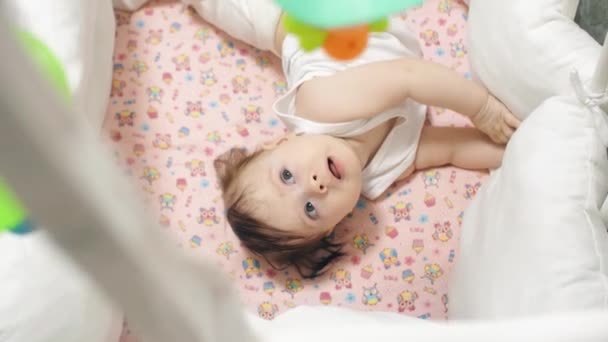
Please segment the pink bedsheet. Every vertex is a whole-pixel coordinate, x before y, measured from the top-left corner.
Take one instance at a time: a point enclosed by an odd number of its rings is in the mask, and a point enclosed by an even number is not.
[[[232,39],[205,23],[191,10],[175,2],[153,2],[133,14],[119,13],[112,93],[104,126],[104,133],[111,138],[116,158],[139,186],[144,199],[164,231],[181,248],[198,257],[213,261],[229,275],[240,292],[242,302],[251,310],[268,319],[298,305],[336,305],[361,310],[393,311],[426,319],[445,319],[448,308],[447,278],[458,257],[457,244],[462,213],[487,174],[450,168],[442,168],[416,174],[407,180],[396,184],[375,203],[362,200],[336,231],[336,238],[346,241],[348,256],[338,263],[325,275],[313,281],[301,280],[296,270],[274,271],[261,258],[247,254],[226,224],[212,164],[213,158],[235,144],[251,146],[282,134],[284,127],[271,111],[271,103],[285,91],[286,85],[281,73],[279,59]],[[422,8],[410,11],[401,21],[418,33],[426,58],[446,65],[469,77],[465,40],[466,6],[452,0],[427,0]],[[439,108],[430,108],[429,118],[433,125],[465,125],[469,122],[459,115]]]

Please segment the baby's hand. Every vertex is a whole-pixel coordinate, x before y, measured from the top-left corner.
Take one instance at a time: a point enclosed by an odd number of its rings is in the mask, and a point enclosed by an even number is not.
[[[495,143],[502,144],[506,144],[520,123],[520,120],[516,117],[498,100],[490,94],[488,94],[488,98],[485,104],[478,113],[471,117],[471,119],[476,128],[487,134]]]

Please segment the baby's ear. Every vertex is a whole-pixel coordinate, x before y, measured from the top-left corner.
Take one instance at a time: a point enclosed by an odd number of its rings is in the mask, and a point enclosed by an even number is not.
[[[271,150],[277,147],[278,146],[282,143],[291,139],[296,136],[295,133],[291,132],[280,137],[270,141],[263,143],[261,147],[264,150]]]
[[[219,180],[222,191],[226,191],[226,188],[232,183],[237,172],[240,168],[245,160],[247,159],[248,155],[244,148],[232,148],[224,153],[218,156],[214,161],[214,167]]]

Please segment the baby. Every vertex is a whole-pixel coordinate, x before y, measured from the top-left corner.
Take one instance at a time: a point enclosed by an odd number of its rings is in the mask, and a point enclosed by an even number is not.
[[[275,102],[274,110],[291,132],[250,152],[234,148],[218,158],[214,163],[223,193],[227,219],[236,235],[248,249],[265,257],[274,267],[294,265],[303,277],[313,277],[322,273],[326,266],[342,255],[341,244],[332,239],[333,228],[353,209],[360,195],[372,200],[378,198],[391,184],[408,176],[417,170],[448,165],[469,169],[490,169],[500,167],[504,146],[520,122],[485,89],[442,66],[422,60],[417,38],[401,24],[392,20],[387,32],[370,34],[367,48],[362,55],[351,61],[338,61],[328,57],[323,51],[303,52],[296,37],[283,32],[281,10],[270,0],[187,0],[203,18],[238,39],[264,50],[270,50],[281,58],[290,90]],[[424,124],[428,105],[447,108],[468,116],[477,128],[432,127]]]

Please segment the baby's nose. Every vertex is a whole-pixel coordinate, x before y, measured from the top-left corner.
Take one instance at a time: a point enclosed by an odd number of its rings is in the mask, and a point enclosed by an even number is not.
[[[311,188],[312,191],[318,193],[326,193],[327,191],[327,187],[324,181],[316,174],[314,172],[311,176],[310,182]]]

